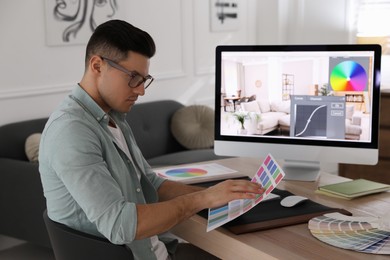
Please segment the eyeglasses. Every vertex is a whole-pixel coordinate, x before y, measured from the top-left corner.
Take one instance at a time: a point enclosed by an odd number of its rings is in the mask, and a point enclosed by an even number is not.
[[[129,79],[128,86],[131,88],[135,88],[143,84],[145,89],[150,86],[154,79],[151,75],[146,75],[148,76],[144,77],[137,72],[133,71],[129,71],[123,67],[112,60],[104,57],[101,57],[101,59],[106,61],[109,65],[125,73],[130,76],[130,81]]]

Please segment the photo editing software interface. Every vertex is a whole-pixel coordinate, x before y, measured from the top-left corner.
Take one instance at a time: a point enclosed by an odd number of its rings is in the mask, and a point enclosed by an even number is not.
[[[283,138],[294,139],[323,140],[367,143],[371,142],[372,134],[374,79],[374,64],[375,52],[370,50],[286,51],[221,51],[220,78],[221,100],[220,136],[239,136]],[[245,119],[240,123],[240,116]]]

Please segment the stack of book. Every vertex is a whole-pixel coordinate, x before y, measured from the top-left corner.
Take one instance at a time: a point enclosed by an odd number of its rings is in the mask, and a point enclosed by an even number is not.
[[[339,198],[347,199],[351,199],[367,195],[386,191],[390,190],[390,185],[363,179],[358,179],[329,185],[320,186],[316,192],[317,193]]]

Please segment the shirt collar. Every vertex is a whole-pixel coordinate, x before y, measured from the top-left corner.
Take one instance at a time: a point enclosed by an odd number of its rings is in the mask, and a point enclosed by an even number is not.
[[[108,115],[103,110],[92,98],[83,88],[78,85],[73,89],[73,90],[71,94],[71,98],[75,100],[85,111],[90,113],[98,122],[105,121],[107,121],[107,125],[109,119]]]
[[[126,117],[126,113],[120,113],[116,111],[110,111],[109,114],[105,113],[103,109],[99,106],[85,90],[78,84],[73,90],[71,96],[72,96],[76,99],[75,100],[84,110],[88,112],[100,123],[105,122],[103,123],[108,124],[109,120],[109,116],[112,116],[114,119],[118,119],[122,120]]]

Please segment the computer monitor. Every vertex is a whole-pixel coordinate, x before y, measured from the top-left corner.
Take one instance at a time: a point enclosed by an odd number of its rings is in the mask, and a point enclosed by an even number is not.
[[[360,164],[376,164],[378,160],[378,137],[379,119],[381,47],[377,45],[363,45],[352,44],[348,45],[293,45],[261,46],[216,46],[216,83],[215,132],[214,150],[217,155],[264,158],[269,152],[283,166],[287,179],[312,181],[317,180],[321,162]]]

